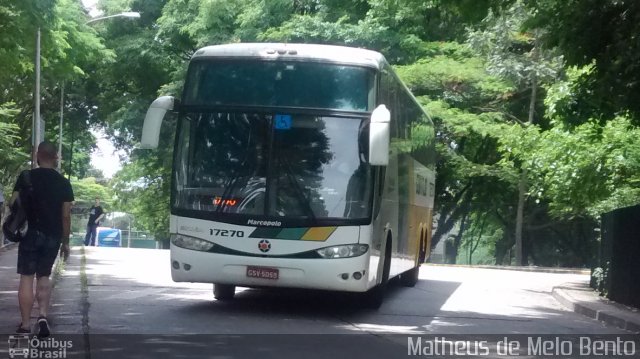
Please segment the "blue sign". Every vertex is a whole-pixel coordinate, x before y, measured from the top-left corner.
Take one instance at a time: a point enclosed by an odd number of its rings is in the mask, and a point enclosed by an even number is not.
[[[121,247],[121,229],[105,228],[98,228],[97,239],[97,246],[102,247]]]
[[[292,120],[291,115],[286,115],[279,114],[275,115],[275,129],[280,130],[288,130],[290,129],[292,124]]]

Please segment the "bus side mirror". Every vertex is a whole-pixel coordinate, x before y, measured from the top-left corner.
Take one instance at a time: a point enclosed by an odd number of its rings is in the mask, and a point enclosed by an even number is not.
[[[375,109],[372,114],[370,123],[369,140],[369,161],[370,165],[381,166],[388,166],[389,158],[390,126],[390,113],[386,106],[382,104]]]
[[[141,139],[140,148],[147,149],[154,149],[158,147],[158,145],[161,127],[166,112],[174,109],[174,96],[162,96],[153,101],[153,102],[150,106],[145,116]]]

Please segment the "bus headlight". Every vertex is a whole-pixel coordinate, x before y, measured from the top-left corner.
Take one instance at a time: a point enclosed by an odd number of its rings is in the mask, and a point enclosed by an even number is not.
[[[172,244],[182,248],[194,250],[199,251],[208,251],[212,249],[215,245],[214,243],[204,240],[197,238],[182,235],[178,234],[171,234],[171,240]]]
[[[342,245],[330,247],[323,248],[316,251],[321,257],[327,259],[342,258],[346,258],[359,256],[367,252],[368,248],[368,245],[362,244],[352,244],[348,245]]]

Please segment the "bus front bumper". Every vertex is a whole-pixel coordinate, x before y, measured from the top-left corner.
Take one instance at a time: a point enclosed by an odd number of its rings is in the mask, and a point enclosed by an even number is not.
[[[363,292],[369,289],[373,284],[369,282],[370,275],[368,271],[368,255],[364,255],[351,258],[329,259],[300,259],[238,256],[190,250],[171,245],[171,267],[172,279],[177,282],[190,282],[228,284],[251,287],[283,287],[358,292]],[[259,278],[255,275],[263,276],[271,278]]]

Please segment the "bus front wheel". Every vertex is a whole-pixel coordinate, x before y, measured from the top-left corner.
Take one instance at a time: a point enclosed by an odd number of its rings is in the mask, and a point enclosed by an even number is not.
[[[379,309],[384,301],[384,298],[386,290],[386,283],[384,284],[379,284],[372,288],[368,291],[364,293],[365,306],[370,309],[374,309],[375,310]]]
[[[233,298],[235,294],[235,287],[234,285],[224,284],[214,284],[213,292],[216,300],[224,301],[233,299]]]
[[[383,269],[381,282],[377,285],[368,291],[364,293],[365,297],[365,302],[367,307],[373,309],[379,309],[383,302],[385,297],[386,289],[389,279],[392,249],[391,244],[391,236],[388,236],[385,246],[384,257]]]

